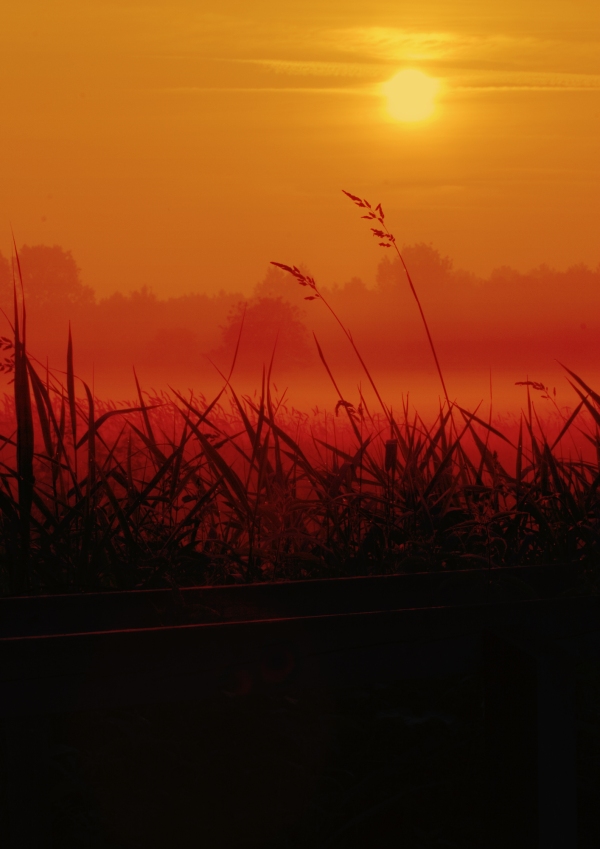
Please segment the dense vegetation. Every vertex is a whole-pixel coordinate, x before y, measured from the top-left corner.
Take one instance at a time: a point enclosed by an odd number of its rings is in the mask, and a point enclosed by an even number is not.
[[[531,400],[514,442],[476,414],[455,405],[442,407],[436,420],[428,425],[406,407],[400,415],[369,410],[364,399],[357,408],[340,398],[334,415],[300,413],[275,396],[267,374],[259,396],[239,398],[230,382],[214,400],[176,392],[151,398],[139,388],[137,407],[125,408],[96,400],[86,385],[83,399],[76,394],[71,350],[65,383],[32,363],[19,341],[15,362],[14,401],[7,397],[3,416],[0,477],[0,567],[3,594],[159,586],[172,579],[182,584],[266,580],[552,562],[572,564],[592,577],[599,551],[600,396],[573,374],[572,380],[579,402],[553,439],[545,433]]]
[[[277,263],[253,302],[234,309],[222,336],[222,354],[234,354],[231,369],[213,401],[192,392],[144,393],[136,376],[137,401],[127,406],[99,402],[87,383],[76,378],[70,331],[65,373],[41,367],[27,349],[25,304],[18,305],[17,292],[33,291],[32,310],[51,309],[53,289],[35,284],[35,263],[50,259],[42,250],[28,249],[14,262],[21,287],[15,285],[12,333],[0,340],[6,358],[2,370],[13,377],[14,397],[6,396],[0,451],[0,586],[3,594],[155,586],[167,583],[220,583],[557,562],[576,568],[587,583],[595,581],[600,527],[600,396],[574,372],[566,369],[578,404],[567,412],[542,383],[526,379],[527,408],[511,435],[450,399],[422,301],[381,209],[345,192],[362,211],[382,247],[395,250],[397,260],[381,265],[380,291],[368,295],[358,280],[351,303],[397,295],[396,272],[405,272],[409,295],[416,303],[443,393],[437,419],[427,423],[404,401],[399,413],[384,401],[356,341],[339,314],[334,296],[298,267]],[[316,352],[338,398],[333,414],[290,410],[272,380],[273,354],[255,395],[237,395],[232,381],[233,367],[245,364],[242,342],[249,335],[255,355],[277,309],[289,365],[300,366],[309,353],[298,309],[267,287],[281,287],[285,278],[289,291],[318,307],[346,344],[346,357],[359,365],[375,409],[358,387],[359,401],[351,403],[340,390],[330,363],[315,335]],[[64,306],[86,311],[102,309],[80,282],[73,259],[55,247],[51,257]],[[422,246],[412,258],[433,264],[439,294],[454,281],[450,262]],[[540,422],[530,391],[540,392],[556,408],[551,437],[548,421]],[[512,307],[515,328],[521,319]]]

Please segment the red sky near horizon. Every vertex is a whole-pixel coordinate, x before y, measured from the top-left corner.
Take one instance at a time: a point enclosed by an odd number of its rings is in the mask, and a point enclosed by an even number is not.
[[[10,255],[10,225],[19,244],[58,244],[74,253],[85,281],[101,296],[150,286],[160,298],[190,292],[251,291],[271,260],[305,265],[324,287],[358,276],[372,284],[381,253],[341,188],[383,204],[389,224],[400,243],[430,242],[458,266],[484,276],[503,264],[524,271],[543,263],[562,269],[579,262],[598,266],[600,83],[600,5],[594,0],[456,2],[383,0],[375,5],[353,0],[223,1],[216,6],[183,0],[135,2],[22,0],[3,9],[4,38],[0,79],[4,119],[0,140],[0,251]],[[406,68],[419,71],[438,84],[430,117],[406,121],[386,96],[385,84]]]

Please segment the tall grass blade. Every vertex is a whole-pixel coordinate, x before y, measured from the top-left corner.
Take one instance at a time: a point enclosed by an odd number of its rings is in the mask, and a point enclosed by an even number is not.
[[[576,374],[561,363],[559,363],[574,379],[596,403],[600,408],[600,395],[593,390]]]
[[[564,425],[559,434],[554,441],[552,445],[550,450],[553,451],[567,432],[579,414],[584,404],[583,399],[577,406],[567,420]]]
[[[74,449],[74,465],[76,477],[77,475],[77,414],[74,377],[73,346],[70,321],[69,326],[67,353],[67,393],[69,408],[72,437]]]
[[[18,252],[14,243],[15,257],[23,297],[21,335],[20,330],[16,282],[13,278],[14,322],[14,395],[17,424],[17,469],[20,529],[20,553],[19,564],[14,564],[13,581],[16,592],[21,593],[30,587],[29,563],[31,510],[35,480],[33,467],[34,449],[34,434],[29,381],[27,369],[26,340],[26,315],[24,299],[23,280]]]
[[[133,373],[140,403],[140,409],[142,413],[147,436],[151,444],[154,446],[153,453],[157,452],[156,442],[145,402],[142,393],[135,369],[133,367]],[[163,456],[163,462],[164,460],[164,454]]]
[[[586,407],[597,425],[600,425],[600,413],[596,409],[573,383],[570,380],[569,382],[575,391],[581,399],[581,403]]]

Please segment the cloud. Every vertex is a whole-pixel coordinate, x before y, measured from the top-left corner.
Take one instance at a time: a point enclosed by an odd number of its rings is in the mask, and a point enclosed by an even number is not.
[[[359,89],[347,87],[301,86],[264,86],[244,87],[224,85],[222,86],[190,86],[168,87],[158,87],[155,91],[170,93],[219,92],[242,93],[284,93],[347,95],[373,96],[379,94],[378,90],[363,87]]]
[[[600,75],[585,72],[594,70],[587,61],[587,52],[580,43],[574,52],[568,42],[526,35],[509,35],[501,33],[476,34],[444,31],[411,31],[407,29],[378,27],[355,27],[314,33],[306,59],[284,60],[267,58],[242,60],[279,76],[338,78],[341,84],[364,81],[364,89],[372,94],[381,94],[372,84],[386,80],[400,66],[408,64],[420,65],[433,75],[444,80],[445,88],[457,90],[490,90],[591,91],[600,89]],[[545,70],[557,66],[558,57],[568,73]],[[340,54],[351,55],[351,61],[341,59]],[[321,58],[313,58],[316,50]]]
[[[534,37],[518,37],[501,34],[472,34],[438,31],[421,32],[395,28],[369,27],[367,28],[353,28],[331,31],[325,39],[331,47],[344,52],[357,53],[371,60],[388,63],[423,61],[432,62],[451,59],[472,61],[483,59],[487,62],[508,54],[513,55],[516,50],[522,53],[545,43]]]
[[[576,89],[597,87],[597,44],[592,42],[572,41],[568,32],[555,31],[551,37],[493,32],[412,31],[407,29],[378,27],[354,27],[326,32],[322,42],[338,54],[351,54],[355,63],[369,63],[371,67],[394,66],[416,63],[429,65],[429,71],[448,78],[469,70],[495,79],[498,75],[507,78],[507,82],[492,84],[505,87],[554,88]],[[558,67],[564,69],[565,73],[547,72]],[[526,81],[522,75],[528,73],[532,79]]]
[[[307,76],[353,78],[366,78],[371,79],[380,77],[383,66],[379,64],[367,63],[354,63],[330,61],[294,60],[248,59],[239,61],[258,65],[277,74],[296,76]]]
[[[449,56],[457,39],[452,33],[440,32],[413,32],[401,29],[377,27],[368,28],[351,28],[331,31],[325,39],[333,49],[361,54],[367,58],[381,62],[413,61],[427,59],[437,59]]]
[[[261,84],[243,88],[243,90],[338,92],[381,95],[380,83],[387,80],[397,65],[370,62],[356,63],[331,61],[256,59],[221,60],[234,65],[247,64],[281,77],[297,77],[339,81],[337,87],[313,85],[309,87]],[[503,90],[594,91],[600,89],[600,74],[546,72],[525,70],[519,71],[457,67],[448,66],[434,71],[435,76],[443,78],[445,89],[466,91]],[[236,90],[242,90],[237,84]]]
[[[419,31],[390,27],[302,28],[275,28],[277,32],[257,30],[253,22],[245,21],[245,26],[214,46],[216,51],[195,48],[203,54],[204,63],[219,63],[223,69],[220,82],[215,85],[214,73],[206,71],[211,82],[206,86],[199,80],[190,86],[173,87],[169,90],[282,91],[316,93],[339,93],[381,96],[380,85],[404,66],[419,67],[442,82],[445,91],[493,91],[497,90],[550,91],[594,91],[600,89],[600,81],[586,45],[561,41],[557,34],[552,38],[523,34],[457,32],[431,29]],[[219,19],[209,21],[208,32],[227,23]],[[564,72],[548,70],[560,67]],[[224,42],[229,48],[223,51]]]
[[[452,88],[456,90],[503,90],[568,91],[591,91],[600,90],[600,76],[587,74],[540,72],[473,72],[453,76],[451,80]]]

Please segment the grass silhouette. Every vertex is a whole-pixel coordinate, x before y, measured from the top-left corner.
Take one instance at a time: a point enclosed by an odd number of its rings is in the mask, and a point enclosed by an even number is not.
[[[381,413],[371,413],[363,396],[358,407],[343,398],[318,342],[317,350],[339,396],[334,415],[309,416],[290,409],[271,382],[272,359],[257,396],[238,396],[231,381],[244,322],[230,372],[214,399],[173,389],[160,394],[144,392],[134,371],[137,401],[125,407],[99,400],[76,374],[73,342],[69,328],[65,373],[42,368],[27,353],[25,304],[15,279],[12,339],[2,336],[2,351],[14,353],[5,359],[3,371],[14,371],[13,397],[5,396],[0,451],[0,593],[15,594],[269,580],[548,563],[576,567],[586,584],[595,581],[600,521],[600,395],[566,368],[579,401],[554,440],[544,433],[527,382],[527,410],[521,416],[517,444],[489,421],[450,401],[427,323],[408,270],[407,278],[421,314],[446,400],[432,424],[409,410],[408,401],[397,416],[385,402],[350,333],[309,276],[295,267],[273,262],[310,290],[309,299],[322,299],[348,339],[379,401]],[[385,229],[371,229],[382,244],[396,247],[381,209],[345,192]],[[560,450],[567,433],[592,448],[592,459],[581,448],[567,457]],[[21,274],[16,254],[16,278]],[[337,418],[343,408],[347,421]]]

